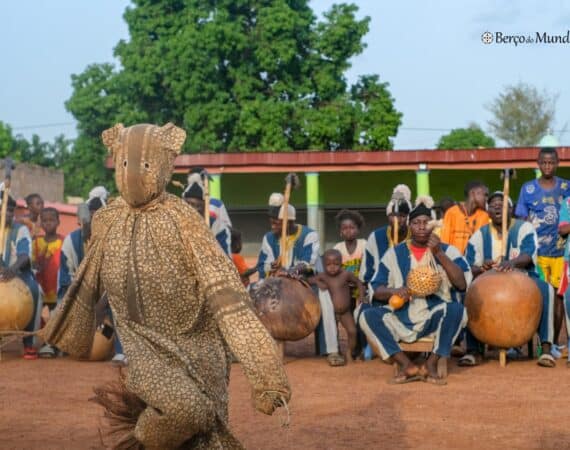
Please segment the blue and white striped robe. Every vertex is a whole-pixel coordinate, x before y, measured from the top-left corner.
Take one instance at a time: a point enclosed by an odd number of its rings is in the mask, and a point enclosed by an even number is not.
[[[293,238],[293,244],[292,248],[288,253],[288,261],[282,264],[283,269],[288,269],[300,263],[306,263],[309,267],[314,268],[318,258],[320,247],[318,234],[309,227],[302,225],[297,225],[297,231]],[[271,270],[271,264],[280,256],[280,237],[276,236],[271,232],[267,232],[263,237],[262,246],[259,254],[257,266],[260,279],[265,278]]]
[[[384,360],[401,351],[398,341],[411,343],[425,336],[433,335],[435,340],[433,352],[442,357],[449,357],[452,345],[467,321],[467,314],[462,304],[458,300],[459,292],[445,279],[437,293],[426,297],[414,297],[410,302],[406,302],[402,308],[395,310],[389,305],[376,306],[363,304],[355,312],[358,325],[365,334],[374,349]],[[419,265],[405,242],[387,250],[382,258],[377,272],[370,284],[374,290],[381,286],[392,288],[404,287],[408,272]],[[441,243],[441,248],[450,259],[462,269],[467,286],[471,283],[472,277],[469,265],[456,247]],[[443,270],[437,259],[436,264]]]
[[[25,225],[18,223],[13,223],[10,228],[5,229],[8,233],[2,254],[1,262],[4,267],[9,267],[14,264],[19,256],[23,255],[27,255],[31,264],[21,270],[16,274],[26,285],[32,294],[33,302],[33,314],[31,320],[24,329],[26,331],[33,331],[39,328],[42,307],[40,299],[40,291],[39,286],[31,269],[32,253],[32,239],[29,230]],[[33,336],[28,336],[23,339],[25,347],[31,347],[34,342]]]
[[[62,245],[60,260],[60,266],[58,276],[58,302],[62,299],[71,283],[75,273],[84,256],[83,241],[81,229],[79,227],[64,238]]]
[[[522,253],[529,255],[532,261],[530,265],[524,269],[527,273],[537,284],[542,295],[543,305],[538,333],[542,342],[552,343],[554,335],[553,321],[554,317],[554,290],[552,286],[540,279],[536,270],[538,243],[536,231],[531,223],[516,219],[512,223],[508,232],[507,247],[508,260],[518,257]],[[466,251],[466,257],[470,266],[482,266],[485,260],[497,260],[500,255],[500,245],[493,246],[493,240],[492,223],[482,227],[469,239]],[[468,350],[476,350],[477,343],[472,335],[468,332]]]
[[[231,233],[229,228],[226,223],[219,219],[211,216],[210,221],[210,229],[222,249],[226,255],[231,256]]]

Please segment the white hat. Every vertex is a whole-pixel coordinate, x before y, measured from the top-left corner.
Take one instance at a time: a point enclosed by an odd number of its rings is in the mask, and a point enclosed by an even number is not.
[[[295,220],[296,218],[296,210],[290,203],[288,206],[287,212],[288,220]],[[283,219],[283,207],[284,205],[283,204],[280,208],[278,216],[279,219]]]

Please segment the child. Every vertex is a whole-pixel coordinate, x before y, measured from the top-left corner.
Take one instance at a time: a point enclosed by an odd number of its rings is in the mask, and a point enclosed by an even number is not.
[[[242,249],[242,236],[240,231],[236,229],[231,229],[231,244],[232,260],[240,276],[244,286],[248,286],[250,282],[249,277],[257,271],[257,267],[248,268],[246,261],[240,253]]]
[[[351,310],[351,296],[350,289],[351,285],[356,285],[358,288],[360,303],[364,302],[364,285],[353,273],[342,268],[342,255],[337,249],[330,249],[324,252],[323,259],[324,271],[311,278],[310,281],[318,286],[320,290],[327,291],[330,295],[334,307],[336,319],[341,322],[347,333],[350,352],[347,352],[347,358],[356,359],[357,338],[355,322]]]
[[[37,271],[36,278],[43,291],[43,302],[48,308],[50,312],[54,310],[57,304],[57,298],[58,276],[63,238],[56,232],[59,225],[59,216],[58,211],[54,208],[44,208],[40,214],[41,225],[45,235],[34,238],[32,252],[32,261],[34,269]],[[39,351],[39,356],[45,358],[52,358],[56,356],[55,349],[46,343]]]
[[[363,256],[366,244],[366,239],[359,239],[358,237],[364,224],[364,220],[360,212],[343,209],[337,214],[336,219],[340,234],[343,241],[336,244],[333,248],[340,252],[342,256],[342,268],[352,273],[358,277]]]
[[[42,233],[40,214],[44,206],[44,202],[40,194],[34,193],[28,195],[25,199],[29,214],[18,218],[17,221],[27,226],[30,232],[32,239],[34,239]]]

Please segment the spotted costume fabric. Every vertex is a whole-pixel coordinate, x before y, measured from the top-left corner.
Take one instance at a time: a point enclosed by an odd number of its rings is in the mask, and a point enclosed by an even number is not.
[[[93,219],[91,243],[55,318],[46,326],[45,339],[62,350],[79,357],[89,352],[95,329],[94,303],[106,291],[129,364],[124,386],[146,404],[131,432],[139,447],[150,449],[191,448],[243,448],[228,428],[228,387],[232,352],[236,355],[253,388],[253,402],[258,410],[270,414],[290,398],[290,387],[274,342],[253,311],[250,300],[230,259],[225,256],[201,216],[182,200],[165,192],[174,160],[185,138],[185,132],[169,124],[164,126],[138,125],[126,128],[119,124],[103,133],[103,141],[113,156],[116,170],[116,181],[121,197],[96,213]]]

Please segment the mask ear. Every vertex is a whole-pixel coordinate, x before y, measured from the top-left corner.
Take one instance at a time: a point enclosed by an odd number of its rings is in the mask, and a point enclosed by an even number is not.
[[[119,136],[124,127],[122,123],[119,123],[114,126],[102,132],[102,139],[103,143],[110,153],[114,156],[116,149],[117,144],[118,146],[119,140]]]
[[[167,123],[167,124],[160,128],[161,132],[161,138],[162,146],[175,154],[179,154],[182,146],[186,138],[186,132],[182,129],[178,127],[171,123]]]

